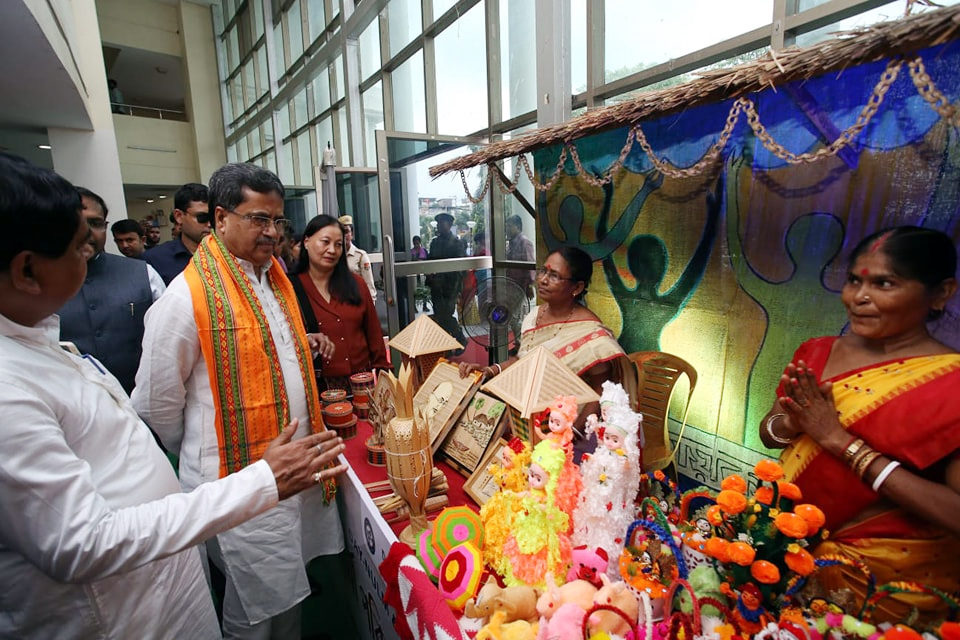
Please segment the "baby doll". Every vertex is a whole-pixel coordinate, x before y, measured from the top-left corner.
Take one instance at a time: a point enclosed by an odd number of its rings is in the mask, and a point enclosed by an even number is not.
[[[568,489],[556,495],[555,501],[560,510],[568,514],[572,514],[577,505],[582,488],[582,482],[579,468],[573,461],[573,449],[572,445],[573,431],[573,426],[578,414],[578,408],[575,396],[556,396],[554,403],[548,408],[550,433],[545,435],[544,441],[563,451],[565,455],[565,461],[560,472],[561,477],[558,483]],[[572,531],[573,520],[569,519],[568,536]]]
[[[548,573],[558,576],[566,575],[571,557],[571,547],[568,533],[570,516],[557,505],[557,497],[572,490],[566,483],[570,480],[561,473],[567,460],[567,454],[550,440],[544,440],[535,447],[532,454],[528,475],[528,490],[519,496],[518,507],[510,524],[510,529],[503,547],[503,556],[496,568],[508,586],[524,584],[543,588]]]
[[[545,434],[544,438],[556,443],[566,451],[571,451],[573,436],[573,426],[578,414],[578,406],[575,396],[556,396],[554,403],[549,409],[549,433]]]
[[[590,414],[586,420],[587,434],[597,432],[606,420],[609,409],[616,406],[632,409],[631,403],[628,395],[620,384],[609,381],[605,381],[602,385],[602,391],[600,401],[600,410],[601,414],[599,418],[594,414]],[[643,435],[642,430],[638,427],[639,446],[642,450],[643,442]],[[642,422],[642,415],[640,419]]]
[[[611,559],[619,556],[624,544],[625,533],[636,516],[635,500],[639,487],[639,453],[637,442],[638,415],[628,408],[617,405],[607,407],[605,422],[597,431],[600,441],[594,454],[582,462],[580,469],[583,480],[583,491],[574,513],[573,543],[578,546],[585,545],[589,548],[601,547]],[[608,575],[615,577],[619,571],[616,566],[608,567]]]

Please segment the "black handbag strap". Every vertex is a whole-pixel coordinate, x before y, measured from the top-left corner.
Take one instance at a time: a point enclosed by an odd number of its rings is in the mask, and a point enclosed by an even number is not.
[[[304,286],[298,275],[291,275],[289,279],[294,289],[307,333],[320,333],[319,324],[314,313],[306,291]]]

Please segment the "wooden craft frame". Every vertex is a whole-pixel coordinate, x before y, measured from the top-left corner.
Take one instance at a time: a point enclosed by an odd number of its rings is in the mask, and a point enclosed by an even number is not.
[[[478,390],[472,397],[441,445],[440,451],[452,467],[468,478],[474,473],[490,445],[502,435],[507,421],[508,405],[501,400]],[[487,409],[501,407],[498,415],[492,417],[492,422],[481,420],[490,430],[478,435],[475,421],[479,415],[489,419],[490,415],[487,410],[475,408],[478,402],[482,402]]]
[[[430,428],[431,455],[435,455],[446,437],[480,385],[483,377],[478,371],[463,378],[460,377],[458,365],[450,363],[446,359],[441,359],[417,391],[413,399],[413,407],[422,407]],[[431,415],[431,404],[434,391],[442,385],[448,386],[445,391],[448,396],[443,404]]]
[[[508,446],[507,439],[500,438],[493,443],[488,448],[473,474],[464,483],[464,492],[479,505],[481,506],[500,489],[492,475],[488,472],[488,467],[495,461],[503,462],[502,453]]]

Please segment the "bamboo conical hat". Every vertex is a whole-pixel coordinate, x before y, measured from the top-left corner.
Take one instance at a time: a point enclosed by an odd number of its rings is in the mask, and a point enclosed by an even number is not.
[[[414,357],[464,348],[459,342],[425,314],[421,314],[412,322],[389,341],[389,346],[410,357]]]
[[[524,356],[484,385],[482,389],[494,394],[520,412],[521,417],[526,418],[537,412],[545,409],[553,403],[558,395],[574,395],[579,405],[599,401],[599,395],[573,372],[556,356],[542,345]]]

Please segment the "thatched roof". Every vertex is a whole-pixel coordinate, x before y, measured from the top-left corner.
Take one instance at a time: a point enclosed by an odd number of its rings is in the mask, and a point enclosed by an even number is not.
[[[700,72],[700,78],[674,87],[641,93],[631,100],[593,110],[564,123],[535,131],[511,140],[494,143],[477,152],[431,168],[430,175],[434,177],[447,173],[493,162],[601,132],[635,124],[640,121],[662,116],[695,106],[734,98],[798,80],[805,80],[825,73],[908,54],[960,38],[960,4],[840,34],[836,38],[803,48],[792,47],[776,53],[771,52],[759,60],[728,69]]]

